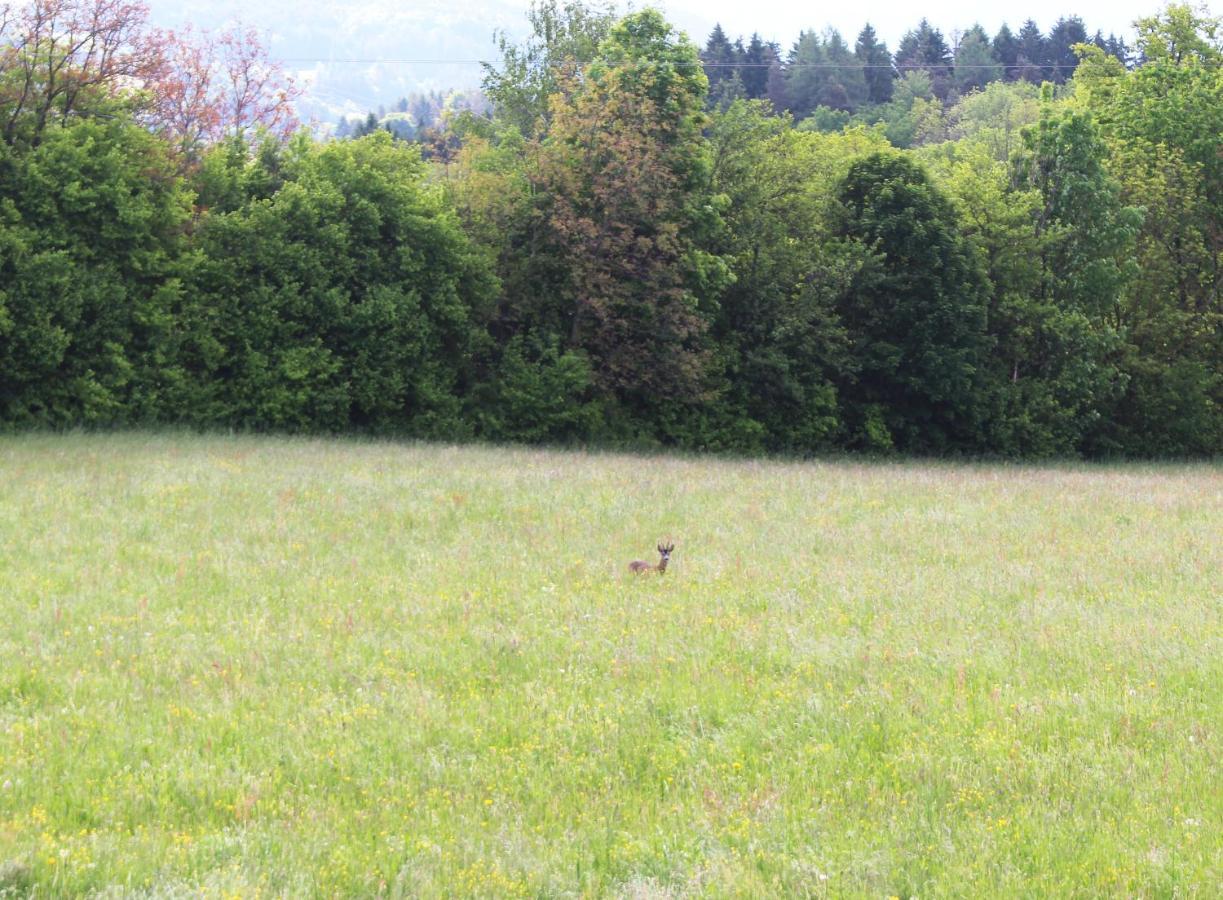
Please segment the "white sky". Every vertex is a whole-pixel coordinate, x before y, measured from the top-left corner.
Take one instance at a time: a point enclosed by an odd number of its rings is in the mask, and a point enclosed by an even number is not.
[[[963,31],[978,21],[992,37],[1004,21],[1015,31],[1030,16],[1046,34],[1059,17],[1079,15],[1092,35],[1097,28],[1107,34],[1114,32],[1130,41],[1134,19],[1153,15],[1163,7],[1162,0],[1014,0],[988,5],[970,0],[862,0],[840,4],[801,3],[784,0],[643,0],[634,6],[653,5],[665,11],[671,21],[685,29],[696,43],[703,45],[714,24],[719,21],[732,40],[741,34],[746,39],[756,30],[767,40],[778,40],[786,51],[802,29],[837,27],[850,45],[868,20],[893,52],[903,34],[925,17],[951,42],[953,30]],[[1222,0],[1212,0],[1205,5],[1216,15]]]

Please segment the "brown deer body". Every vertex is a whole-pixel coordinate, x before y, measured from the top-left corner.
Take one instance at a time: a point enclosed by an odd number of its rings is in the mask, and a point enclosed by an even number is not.
[[[657,547],[660,557],[660,561],[656,566],[642,560],[635,560],[629,563],[629,567],[630,571],[635,574],[641,574],[651,572],[661,574],[665,573],[669,560],[671,554],[674,548],[674,543],[669,543],[665,545],[659,544]]]

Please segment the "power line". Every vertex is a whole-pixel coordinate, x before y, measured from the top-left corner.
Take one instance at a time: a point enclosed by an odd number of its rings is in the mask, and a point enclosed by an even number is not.
[[[385,64],[420,64],[439,65],[492,64],[485,60],[471,59],[454,59],[450,60],[422,58],[418,59],[408,58],[341,58],[319,57],[281,57],[279,61],[302,63],[312,62],[317,63]]]
[[[941,68],[990,70],[994,69],[1015,70],[1034,68],[1045,70],[1076,69],[1079,64],[1055,63],[991,64],[917,63],[890,64],[822,63],[789,63],[777,62],[778,66],[785,69],[881,69],[905,71],[937,69]],[[281,57],[280,63],[331,63],[372,65],[376,64],[403,65],[493,65],[492,61],[475,59],[380,58]],[[773,68],[774,63],[695,63],[692,67],[741,69],[750,68]]]

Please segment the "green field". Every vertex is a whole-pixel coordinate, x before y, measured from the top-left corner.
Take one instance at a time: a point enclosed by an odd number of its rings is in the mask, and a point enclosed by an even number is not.
[[[1220,896],[1223,883],[1223,471],[1210,465],[1097,467],[748,462],[310,440],[81,435],[0,437],[0,896],[371,896]],[[630,577],[625,566],[667,536],[678,544],[666,576]]]

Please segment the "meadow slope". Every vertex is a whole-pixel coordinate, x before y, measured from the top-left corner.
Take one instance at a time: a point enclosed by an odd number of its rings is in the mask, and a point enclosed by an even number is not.
[[[1223,891],[1223,471],[1214,466],[1034,467],[972,465],[739,462],[339,441],[137,435],[0,437],[0,896],[138,895],[321,896],[1219,896]],[[666,577],[629,577],[625,565],[669,535],[678,546]]]

